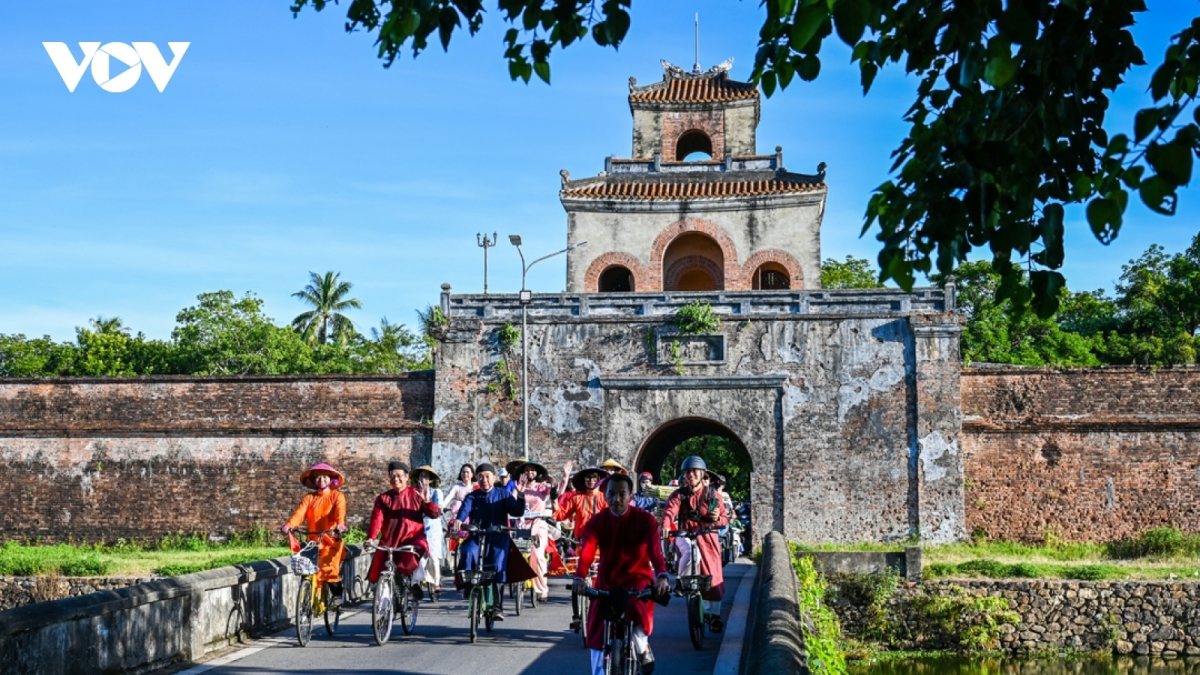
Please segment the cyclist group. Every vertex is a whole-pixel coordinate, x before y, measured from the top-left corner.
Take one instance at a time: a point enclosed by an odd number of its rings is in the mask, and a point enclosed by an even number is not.
[[[638,476],[638,485],[614,460],[573,473],[568,462],[561,480],[555,487],[543,465],[519,459],[499,469],[489,462],[462,466],[457,481],[443,500],[437,474],[428,465],[413,469],[398,460],[386,466],[390,489],[377,496],[367,530],[367,548],[406,549],[402,552],[375,551],[368,580],[374,584],[385,566],[408,579],[427,578],[436,595],[442,545],[441,516],[447,513],[449,546],[457,549],[456,571],[490,569],[491,597],[498,598],[501,584],[532,581],[533,592],[542,602],[548,598],[547,575],[562,571],[568,551],[555,545],[572,543],[577,560],[572,588],[580,596],[590,589],[626,600],[622,617],[631,624],[631,654],[643,675],[651,675],[656,661],[647,641],[653,630],[653,598],[664,604],[671,590],[666,557],[678,559],[677,573],[691,570],[708,578],[700,594],[705,604],[703,615],[709,632],[721,633],[720,603],[724,594],[721,541],[717,530],[730,524],[729,496],[719,489],[719,477],[708,470],[702,458],[693,456],[683,460],[678,487],[663,504],[650,493],[654,478],[647,472]],[[346,531],[346,498],[339,488],[345,485],[345,476],[327,464],[316,464],[301,475],[300,482],[310,490],[282,529],[286,534],[305,525],[307,533],[338,533]],[[309,539],[321,538],[316,579],[328,585],[333,607],[341,603],[340,568],[345,552],[339,536],[308,534]],[[592,603],[588,616],[576,620],[586,622],[585,643],[590,649],[593,673],[605,672],[605,619],[613,614]],[[516,552],[510,533],[518,531],[531,539],[529,561]],[[493,621],[505,620],[498,602],[488,616]],[[415,600],[423,599],[419,584],[414,583]],[[561,537],[560,524],[575,536]],[[456,573],[456,585],[463,591],[462,575]],[[661,520],[654,514],[661,505]]]

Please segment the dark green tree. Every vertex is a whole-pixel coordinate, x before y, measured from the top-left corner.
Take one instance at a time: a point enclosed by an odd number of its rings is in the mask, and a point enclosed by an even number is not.
[[[361,309],[361,303],[356,299],[347,297],[353,286],[349,281],[340,281],[340,274],[331,271],[322,276],[310,271],[310,282],[304,289],[292,294],[313,309],[296,316],[291,325],[303,335],[307,343],[325,345],[330,338],[343,345],[356,333],[352,321],[342,313],[349,309]]]
[[[823,289],[845,289],[882,288],[883,284],[879,282],[879,272],[869,260],[848,255],[843,263],[831,258],[824,260],[821,265],[821,283]]]
[[[250,292],[238,300],[230,290],[198,295],[198,305],[183,309],[176,317],[177,325],[172,334],[181,372],[202,375],[280,374],[317,372],[311,351],[296,331],[277,326],[262,313],[262,300]]]
[[[22,334],[0,335],[0,377],[41,377],[70,375],[75,358],[75,347],[69,343],[56,343],[48,336],[31,339]]]
[[[694,436],[682,442],[671,451],[664,462],[660,475],[661,484],[665,485],[680,476],[679,466],[686,457],[694,455],[704,459],[709,470],[726,477],[729,482],[728,491],[731,497],[736,500],[749,499],[750,481],[752,461],[744,449],[734,440],[715,435]]]
[[[1002,279],[995,292],[1017,312],[1031,305],[1042,318],[1054,314],[1065,291],[1063,229],[1064,206],[1084,203],[1093,234],[1106,245],[1118,235],[1132,193],[1156,213],[1175,214],[1178,188],[1190,182],[1194,155],[1200,150],[1200,113],[1193,105],[1200,79],[1200,19],[1184,18],[1151,81],[1149,106],[1137,113],[1132,134],[1116,134],[1104,127],[1110,98],[1144,56],[1128,29],[1146,8],[1140,0],[762,0],[766,15],[759,33],[753,76],[767,96],[799,80],[813,80],[820,74],[822,44],[831,34],[850,46],[866,93],[882,67],[898,64],[919,82],[915,100],[906,113],[911,132],[893,154],[892,178],[881,185],[867,207],[864,233],[873,229],[882,246],[878,259],[882,277],[910,290],[918,272],[948,274],[976,247],[987,247]],[[497,15],[512,26],[502,40],[511,78],[529,81],[534,74],[549,83],[551,52],[590,38],[595,44],[617,48],[628,33],[632,0],[496,0]],[[457,29],[478,33],[486,14],[482,0],[348,0],[345,30],[374,32],[379,56],[388,67],[406,46],[419,55],[435,32],[444,50]],[[293,0],[292,11],[324,10],[329,0]]]
[[[965,263],[955,273],[958,292],[958,307],[967,317],[960,343],[963,361],[967,364],[981,362],[1041,366],[1097,366],[1101,362],[1094,352],[1095,341],[1063,330],[1055,320],[1040,318],[1029,312],[1014,311],[1011,299],[1001,297],[999,290],[1006,277],[995,271],[991,261]],[[1020,277],[1020,270],[1016,270],[1013,276]],[[934,277],[940,284],[942,278]]]

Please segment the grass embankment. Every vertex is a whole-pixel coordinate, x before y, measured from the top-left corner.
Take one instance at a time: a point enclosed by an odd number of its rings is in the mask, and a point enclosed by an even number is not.
[[[1144,532],[1133,538],[1107,543],[1066,543],[1051,536],[1042,544],[1026,544],[977,540],[967,543],[927,546],[923,550],[924,575],[926,579],[966,577],[1098,580],[1136,580],[1187,579],[1200,581],[1200,534],[1185,535],[1173,527],[1158,527]],[[903,549],[897,545],[875,544],[835,545],[799,546],[800,550],[843,550],[898,551]]]
[[[243,533],[236,533],[221,542],[199,534],[168,536],[152,542],[134,542],[123,540],[76,545],[72,544],[42,545],[9,541],[0,546],[0,575],[17,576],[174,576],[226,566],[275,558],[291,554],[285,538],[276,533],[261,529]],[[359,543],[365,538],[361,530],[353,529],[347,535],[346,542]]]

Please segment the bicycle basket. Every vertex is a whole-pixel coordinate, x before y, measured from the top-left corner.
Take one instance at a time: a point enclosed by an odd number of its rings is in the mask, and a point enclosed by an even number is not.
[[[467,570],[459,570],[456,574],[456,582],[459,586],[468,585],[478,585],[492,582],[495,577],[495,571]]]
[[[303,547],[299,552],[295,553],[291,556],[291,566],[294,573],[298,575],[305,576],[316,574],[318,570],[317,564],[318,548],[315,542],[311,542]]]
[[[695,592],[707,592],[711,587],[712,579],[711,575],[678,576],[676,583],[677,590],[682,593]]]

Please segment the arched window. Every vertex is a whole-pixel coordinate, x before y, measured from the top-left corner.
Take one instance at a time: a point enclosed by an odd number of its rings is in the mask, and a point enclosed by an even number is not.
[[[598,281],[598,291],[602,293],[610,293],[635,292],[633,275],[630,270],[623,266],[615,265],[604,270],[601,274]]]
[[[788,273],[781,263],[768,262],[756,268],[752,281],[752,290],[786,290],[791,288],[791,281]]]
[[[719,244],[709,236],[698,232],[687,232],[673,239],[665,250],[662,264],[663,272],[663,291],[687,291],[698,292],[718,290],[724,290],[724,256]]]
[[[713,149],[711,140],[704,132],[697,130],[691,130],[681,135],[677,142],[675,161],[693,161],[703,159],[711,159],[713,155]]]

